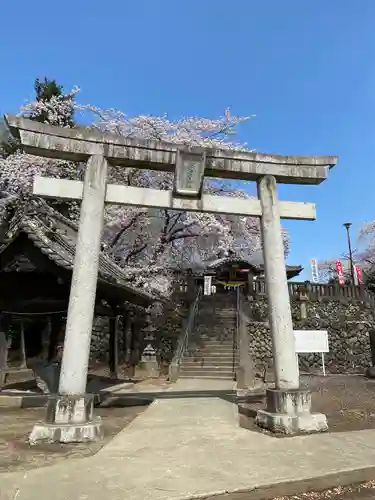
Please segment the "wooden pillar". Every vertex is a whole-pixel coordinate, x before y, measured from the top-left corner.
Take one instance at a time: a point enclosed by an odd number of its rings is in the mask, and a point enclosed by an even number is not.
[[[59,338],[64,321],[62,317],[58,315],[52,315],[48,317],[49,328],[48,326],[49,332],[48,359],[50,363],[56,355],[57,346]]]
[[[42,330],[41,334],[42,352],[42,358],[43,360],[47,360],[48,358],[52,328],[51,318],[52,317],[48,316],[44,327]]]
[[[7,365],[9,342],[7,339],[8,332],[10,327],[10,317],[4,314],[0,314],[0,391],[5,383]]]
[[[245,289],[245,295],[247,295],[248,296],[253,294],[253,289],[254,275],[250,269],[247,274],[247,286]]]
[[[20,355],[21,363],[20,367],[22,368],[26,368],[27,367],[26,360],[25,338],[24,321],[21,321],[20,330]]]
[[[132,329],[131,325],[132,321],[132,314],[129,310],[124,310],[122,317],[122,328],[123,342],[125,354],[125,374],[128,378],[132,378],[134,374],[131,368],[131,364],[132,358],[131,360],[132,350]]]
[[[109,359],[110,377],[114,378],[118,378],[118,328],[119,316],[117,315],[109,318]]]
[[[133,378],[135,375],[135,367],[138,361],[139,361],[138,356],[138,343],[137,338],[138,330],[134,315],[134,313],[130,314],[129,327],[129,335],[130,339],[129,352],[129,358],[128,365],[127,374],[129,378]]]
[[[121,323],[120,321],[121,326],[122,348],[122,354],[121,358],[122,362],[126,365],[128,363],[130,355],[130,341],[129,324],[128,311],[124,310],[121,313]],[[120,324],[119,327],[120,329]]]

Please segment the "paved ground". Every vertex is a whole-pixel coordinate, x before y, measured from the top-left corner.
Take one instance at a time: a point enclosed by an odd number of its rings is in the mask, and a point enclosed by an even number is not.
[[[159,399],[131,423],[94,456],[80,460],[65,461],[47,468],[40,468],[23,473],[2,474],[0,478],[0,500],[10,500],[19,488],[18,500],[47,500],[53,495],[53,500],[125,500],[179,500],[194,497],[207,497],[219,493],[249,490],[262,486],[278,483],[283,487],[286,482],[328,475],[360,468],[371,467],[375,464],[375,430],[370,430],[294,437],[287,440],[281,440],[239,428],[236,406],[221,397],[192,397],[196,389],[211,396],[215,390],[221,396],[229,395],[233,383],[216,380],[214,386],[208,382],[180,380],[167,391],[172,396],[173,392],[190,397],[166,397]],[[226,500],[243,499],[250,497],[228,495]]]

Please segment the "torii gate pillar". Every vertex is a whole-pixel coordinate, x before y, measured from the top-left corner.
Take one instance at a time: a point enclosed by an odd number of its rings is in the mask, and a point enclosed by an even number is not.
[[[265,277],[269,311],[273,311],[270,315],[270,327],[272,339],[274,365],[275,369],[275,387],[279,389],[295,389],[299,387],[299,376],[298,359],[295,353],[293,328],[291,310],[285,265],[285,259],[277,197],[277,187],[275,177],[267,175],[262,178],[258,184],[258,196],[260,200],[262,209],[261,225],[265,272]]]

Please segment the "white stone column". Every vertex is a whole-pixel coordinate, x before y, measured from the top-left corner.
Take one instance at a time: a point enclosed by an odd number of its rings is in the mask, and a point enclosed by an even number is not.
[[[275,381],[276,389],[295,389],[299,387],[299,376],[298,361],[295,351],[292,318],[286,272],[284,250],[278,206],[276,179],[270,175],[265,175],[258,183],[258,194],[261,204],[262,212],[261,223],[265,272],[265,278],[268,300],[275,372]]]
[[[75,259],[70,294],[65,338],[59,387],[59,393],[65,395],[83,395],[86,390],[87,375],[95,302],[101,238],[103,223],[106,190],[107,168],[107,161],[102,155],[92,155],[88,161],[85,175],[80,217],[78,236],[75,253]]]

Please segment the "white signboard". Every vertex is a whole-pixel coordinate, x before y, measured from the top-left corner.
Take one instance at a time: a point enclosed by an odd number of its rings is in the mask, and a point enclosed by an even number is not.
[[[295,344],[295,350],[297,354],[302,353],[316,353],[329,352],[328,333],[327,331],[319,330],[294,330]]]
[[[211,295],[211,294],[212,276],[205,276],[204,279],[204,295]]]
[[[319,283],[319,276],[318,263],[316,259],[312,259],[311,263],[312,281],[314,283]]]
[[[313,353],[321,353],[323,374],[324,376],[326,375],[324,353],[330,352],[329,351],[328,332],[324,330],[294,330],[295,346],[295,350],[296,354]]]

